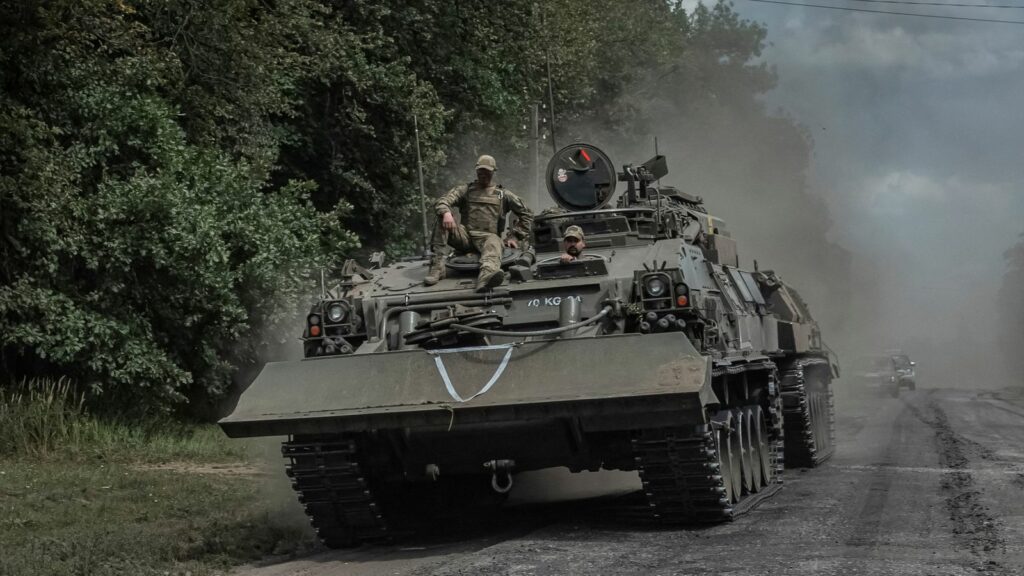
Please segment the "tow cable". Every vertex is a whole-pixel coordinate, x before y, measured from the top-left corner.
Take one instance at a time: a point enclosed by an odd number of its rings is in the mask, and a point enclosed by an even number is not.
[[[473,347],[468,347],[449,349],[430,350],[426,351],[434,357],[435,364],[450,397],[458,403],[468,402],[490,390],[502,375],[508,365],[513,349],[519,345],[518,343],[509,343],[507,344]],[[442,359],[443,354],[502,349],[506,350],[503,358],[490,379],[479,391],[467,398],[462,398],[455,389]]]

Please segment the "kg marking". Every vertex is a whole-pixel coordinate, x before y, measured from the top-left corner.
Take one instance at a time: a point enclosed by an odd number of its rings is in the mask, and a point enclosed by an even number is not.
[[[555,306],[559,306],[564,298],[561,296],[555,296],[553,297],[535,298],[528,301],[527,304],[528,307]],[[566,299],[573,299],[579,302],[583,301],[581,297],[576,295],[565,296]]]

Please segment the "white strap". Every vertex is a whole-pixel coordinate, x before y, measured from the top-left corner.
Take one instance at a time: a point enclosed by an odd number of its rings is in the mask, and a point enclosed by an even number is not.
[[[497,381],[505,370],[509,362],[515,343],[476,347],[468,347],[451,349],[433,350],[428,351],[434,358],[435,364],[449,394],[457,402],[462,403],[467,402],[487,392]],[[489,381],[477,392],[468,398],[464,399],[457,393],[448,374],[443,362],[442,355],[446,354],[473,351],[491,350],[506,349],[504,357]]]

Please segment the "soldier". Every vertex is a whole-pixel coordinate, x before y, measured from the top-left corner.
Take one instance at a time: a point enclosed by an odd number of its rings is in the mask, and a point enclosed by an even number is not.
[[[436,201],[435,206],[439,224],[434,233],[432,244],[433,257],[424,284],[433,285],[443,278],[445,270],[441,252],[445,245],[449,245],[462,252],[477,251],[480,255],[480,270],[476,284],[476,291],[484,291],[498,286],[506,279],[500,265],[504,245],[517,249],[519,242],[528,243],[533,217],[532,212],[519,197],[501,186],[492,183],[493,175],[496,170],[496,162],[492,156],[484,155],[477,160],[476,171],[477,178],[474,182],[457,186]],[[509,211],[516,213],[517,219],[503,241],[499,236],[504,230],[505,218]],[[457,206],[461,215],[461,224],[456,224],[452,211]]]
[[[567,263],[577,260],[585,247],[584,236],[582,229],[578,225],[573,225],[568,227],[563,235],[563,253],[560,258],[561,263]]]

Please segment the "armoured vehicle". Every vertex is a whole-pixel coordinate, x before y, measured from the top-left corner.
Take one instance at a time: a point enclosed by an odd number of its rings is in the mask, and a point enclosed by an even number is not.
[[[910,390],[916,390],[916,375],[915,370],[916,362],[910,360],[909,356],[900,350],[893,350],[888,353],[894,366],[897,375],[899,386],[908,388]]]
[[[476,268],[474,255],[449,255],[446,279],[425,287],[426,258],[368,268],[346,262],[340,282],[322,295],[305,320],[305,360],[267,364],[220,425],[232,437],[283,435],[286,471],[321,539],[329,546],[347,546],[416,528],[416,522],[472,504],[491,505],[512,488],[516,473],[552,467],[638,471],[650,516],[666,523],[727,521],[779,488],[784,464],[812,467],[832,454],[834,443],[831,380],[837,370],[801,297],[772,271],[740,269],[735,243],[722,220],[707,213],[701,198],[656,182],[668,173],[664,156],[616,170],[608,156],[592,145],[577,143],[557,151],[547,167],[547,189],[558,206],[534,218],[535,261],[508,250],[502,263],[510,273],[506,283],[484,294],[473,291]],[[574,225],[585,231],[586,249],[577,261],[560,261],[562,232]]]
[[[856,364],[856,378],[863,387],[876,390],[881,394],[898,397],[902,388],[912,390],[916,389],[915,362],[911,361],[907,355],[899,351],[891,351],[887,353],[859,358]]]

